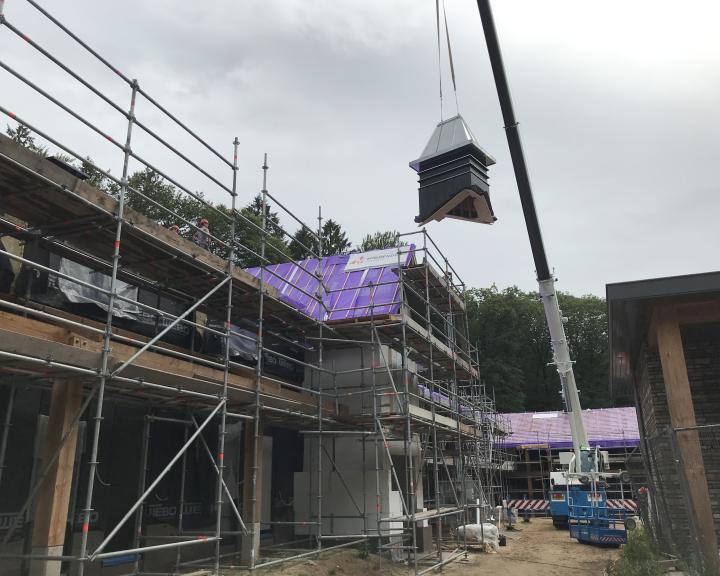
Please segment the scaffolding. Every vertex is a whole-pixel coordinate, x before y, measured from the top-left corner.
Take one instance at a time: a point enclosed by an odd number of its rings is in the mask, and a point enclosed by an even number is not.
[[[0,104],[0,112],[113,185],[104,191],[64,159],[49,159],[0,136],[0,238],[17,243],[17,250],[0,245],[0,257],[14,264],[17,273],[12,292],[0,293],[0,414],[0,494],[12,470],[26,490],[22,500],[0,524],[2,572],[24,574],[37,562],[83,576],[116,564],[127,565],[128,574],[183,574],[203,569],[217,575],[235,569],[254,570],[344,547],[359,547],[409,564],[418,576],[468,554],[468,545],[452,528],[490,518],[504,496],[502,438],[508,430],[479,376],[477,348],[470,342],[465,283],[425,230],[397,236],[394,258],[372,281],[353,285],[334,283],[322,241],[322,213],[315,232],[269,191],[267,154],[262,165],[261,207],[259,223],[238,208],[238,138],[233,140],[230,160],[35,1],[24,0],[86,54],[110,71],[130,97],[123,106],[94,84],[7,18],[0,0],[0,24],[120,116],[126,128],[123,141],[0,58],[0,66],[14,81],[41,96],[71,123],[88,131],[88,146],[79,152],[27,117],[32,111],[13,112]],[[265,432],[271,429],[291,430],[304,460],[294,471],[293,504],[263,520],[266,461]],[[212,216],[224,233],[209,232],[131,184],[132,167],[150,170],[198,205],[198,215]],[[32,463],[18,457],[12,448],[19,400],[38,391],[51,395],[47,431],[35,434]],[[130,504],[100,528],[98,496],[109,487],[134,493]],[[123,160],[119,177],[88,159],[92,135],[109,144]],[[72,310],[33,296],[43,281],[81,295]],[[138,474],[107,476],[105,463],[117,456],[112,447],[138,453]],[[213,161],[209,168],[153,125],[157,118],[179,130]],[[63,527],[64,541],[36,549],[41,517]],[[178,163],[204,180],[203,194],[161,166]],[[269,203],[308,235],[294,236],[267,215]],[[310,257],[296,262],[271,237],[299,243]],[[163,534],[148,530],[148,519],[162,515],[173,520],[172,530]],[[151,334],[129,329],[128,318],[151,318]],[[139,417],[129,423],[115,417],[108,433],[107,417],[126,408]],[[153,218],[126,204],[131,195],[152,209]],[[65,474],[67,489],[47,490],[52,478]],[[205,523],[191,522],[191,512],[207,504]],[[159,486],[178,497],[175,501],[155,500]],[[189,240],[193,234],[204,234],[210,250]],[[156,162],[137,144],[138,132],[156,157]],[[137,445],[125,446],[120,430],[129,430]],[[82,314],[88,305],[104,312],[104,318]],[[263,544],[267,530],[288,535]],[[208,496],[202,503],[189,501],[190,490]],[[161,221],[180,224],[183,235],[169,230]],[[138,296],[140,290],[157,297],[152,305]],[[258,265],[245,269],[237,263],[251,257]],[[283,262],[293,267],[292,277],[279,272]],[[222,207],[206,199],[220,195],[227,201]],[[172,336],[188,335],[179,345]]]

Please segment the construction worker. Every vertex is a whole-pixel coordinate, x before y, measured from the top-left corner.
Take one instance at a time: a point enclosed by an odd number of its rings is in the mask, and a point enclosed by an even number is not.
[[[205,218],[199,218],[197,225],[199,229],[194,233],[193,238],[194,243],[208,251],[210,250],[209,221]]]

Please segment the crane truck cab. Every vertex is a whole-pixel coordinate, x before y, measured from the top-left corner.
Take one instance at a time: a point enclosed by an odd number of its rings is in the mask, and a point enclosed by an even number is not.
[[[554,527],[558,529],[567,529],[569,512],[567,499],[568,483],[579,485],[579,480],[575,479],[569,479],[566,471],[556,471],[550,473],[550,482],[549,503],[550,511]]]
[[[579,451],[561,456],[561,464],[567,461],[567,469],[551,472],[550,508],[554,526],[558,528],[568,528],[571,537],[582,543],[603,546],[618,546],[628,541],[624,524],[626,512],[608,507],[606,486],[608,479],[615,477],[627,477],[627,472],[610,472],[608,453],[595,448],[581,447]],[[576,456],[579,452],[580,457],[578,466]]]
[[[559,455],[561,470],[550,472],[550,482],[549,505],[554,527],[560,529],[567,529],[570,512],[570,505],[581,506],[606,505],[606,495],[603,484],[591,481],[593,475],[599,476],[604,471],[609,469],[609,453],[595,448],[585,448],[580,450],[581,458],[580,470],[588,475],[569,474],[569,470],[575,459],[575,454],[571,452],[561,452]]]

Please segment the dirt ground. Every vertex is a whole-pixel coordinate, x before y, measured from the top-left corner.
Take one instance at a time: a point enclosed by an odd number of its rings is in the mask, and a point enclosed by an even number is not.
[[[568,576],[568,574],[582,574],[586,576],[602,576],[609,560],[617,559],[620,550],[595,547],[581,544],[569,537],[567,530],[558,530],[553,527],[550,519],[538,518],[527,524],[520,523],[517,530],[509,535],[506,547],[501,547],[496,554],[474,554],[467,563],[459,562],[449,565],[444,571],[447,576],[498,574],[505,576]]]
[[[571,574],[582,574],[586,576],[601,576],[609,560],[616,559],[619,553],[617,549],[603,549],[580,544],[569,538],[567,531],[554,529],[549,519],[534,519],[528,524],[519,523],[517,531],[509,533],[506,546],[500,548],[497,553],[472,553],[467,560],[456,561],[444,567],[443,573],[448,576],[479,576],[489,574],[501,574],[505,576],[567,576]],[[319,558],[282,564],[260,571],[265,576],[407,576],[410,572],[406,565],[381,561],[375,556],[364,557],[356,549],[341,549],[324,553]]]

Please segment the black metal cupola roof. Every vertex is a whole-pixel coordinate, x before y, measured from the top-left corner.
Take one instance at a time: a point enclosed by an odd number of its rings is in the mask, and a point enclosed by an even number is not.
[[[490,201],[487,169],[496,162],[480,147],[464,119],[459,115],[439,123],[435,129],[420,157],[409,164],[419,175],[419,203],[420,213],[414,220],[421,224],[448,217],[490,224],[496,220]]]

